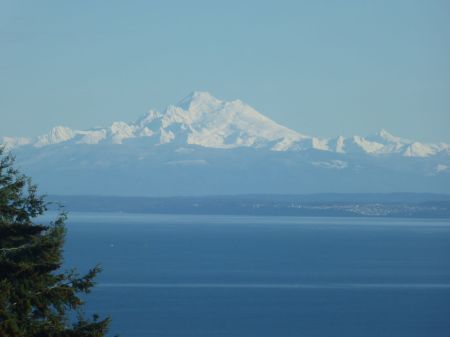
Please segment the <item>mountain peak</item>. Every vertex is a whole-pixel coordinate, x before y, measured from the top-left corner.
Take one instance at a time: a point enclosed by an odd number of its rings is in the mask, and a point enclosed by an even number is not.
[[[387,131],[388,130],[382,129],[377,133],[382,137],[392,137],[392,134]]]
[[[384,129],[367,137],[355,136],[351,138],[322,139],[301,134],[277,123],[240,100],[222,101],[204,91],[194,91],[181,100],[178,104],[169,106],[162,112],[151,110],[133,122],[116,122],[108,127],[83,130],[73,130],[67,127],[60,126],[53,128],[50,132],[35,139],[7,137],[0,138],[0,144],[10,149],[27,145],[37,147],[42,147],[62,143],[94,145],[103,142],[114,144],[120,144],[134,138],[133,143],[143,142],[153,144],[164,144],[173,142],[178,145],[187,146],[193,145],[209,148],[231,149],[241,147],[264,148],[275,151],[289,151],[316,150],[340,153],[364,153],[375,156],[382,155],[402,155],[408,157],[428,157],[441,153],[445,156],[450,153],[450,144],[427,144],[410,141],[393,135]]]
[[[176,105],[184,110],[198,109],[208,107],[210,108],[219,106],[223,102],[213,96],[209,92],[203,91],[194,91],[177,103]]]
[[[398,143],[402,141],[403,140],[399,137],[392,135],[391,133],[384,129],[381,129],[377,134],[377,136],[384,140],[389,142]]]
[[[60,143],[69,140],[73,138],[75,134],[74,130],[64,126],[55,126],[57,127],[53,127],[49,133],[45,135],[41,136],[39,136],[37,141],[35,145],[36,147],[40,147],[48,145]]]

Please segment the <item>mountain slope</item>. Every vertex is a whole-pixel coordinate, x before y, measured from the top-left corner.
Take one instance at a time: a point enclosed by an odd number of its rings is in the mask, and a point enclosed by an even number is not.
[[[40,136],[36,139],[7,137],[2,138],[3,145],[10,149],[28,145],[36,147],[43,147],[61,143],[90,144],[108,143],[121,144],[125,141],[132,138],[148,138],[156,145],[166,144],[174,142],[180,145],[197,145],[210,148],[230,149],[240,147],[266,148],[276,151],[297,151],[312,149],[342,153],[364,153],[370,155],[397,154],[409,157],[427,157],[442,153],[450,154],[450,144],[427,144],[408,140],[393,136],[383,129],[376,135],[367,137],[355,136],[347,138],[341,136],[334,139],[323,139],[304,135],[280,125],[266,117],[248,105],[239,100],[225,102],[218,99],[205,92],[194,92],[182,100],[176,105],[171,105],[162,113],[152,110],[134,122],[114,122],[110,127],[85,130],[75,130],[62,126],[55,127],[48,134]]]
[[[78,144],[97,144],[103,142],[119,144],[130,138],[151,138],[155,144],[164,144],[172,142],[215,148],[256,147],[270,146],[277,150],[285,150],[293,143],[307,137],[274,122],[239,100],[228,102],[221,101],[204,92],[194,92],[175,105],[171,105],[162,113],[152,110],[133,123],[115,122],[108,128],[86,130],[80,131],[61,126],[55,127],[46,135],[40,136],[36,140],[26,139],[19,141],[11,137],[3,138],[3,143],[10,148],[31,144],[35,147],[49,146],[63,142],[70,142]]]
[[[425,144],[393,136],[383,129],[375,135],[364,137],[358,136],[327,139],[304,135],[276,123],[241,101],[224,102],[204,92],[194,92],[175,105],[170,106],[162,112],[152,110],[134,122],[113,122],[110,127],[76,131],[64,126],[54,127],[50,132],[35,139],[4,137],[1,143],[16,154],[20,165],[40,183],[47,192],[59,194],[178,195],[254,193],[378,192],[433,192],[446,193],[450,191],[450,148],[448,144]]]

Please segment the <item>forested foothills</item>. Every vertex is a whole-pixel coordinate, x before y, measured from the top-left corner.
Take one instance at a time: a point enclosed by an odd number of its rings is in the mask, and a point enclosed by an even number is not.
[[[37,186],[32,183],[31,179],[17,170],[14,165],[14,158],[0,149],[0,337],[96,337],[105,336],[110,322],[110,318],[101,318],[96,315],[88,319],[82,314],[83,302],[80,296],[89,292],[94,285],[94,278],[100,270],[99,266],[94,267],[83,276],[74,269],[67,271],[62,269],[62,255],[66,231],[65,227],[66,213],[60,212],[50,224],[42,224],[36,219],[45,213],[48,205],[44,197],[38,194]]]

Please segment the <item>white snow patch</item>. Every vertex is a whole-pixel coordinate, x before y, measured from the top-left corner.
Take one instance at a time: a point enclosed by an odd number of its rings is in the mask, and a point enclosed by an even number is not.
[[[321,139],[314,137],[312,139],[312,147],[315,149],[326,151],[328,151],[329,150],[328,141],[327,139]]]
[[[438,164],[435,168],[435,172],[438,173],[449,171],[449,169],[448,165],[440,164]]]
[[[336,141],[336,145],[335,150],[337,153],[345,153],[345,138],[343,136],[339,136]]]
[[[124,122],[115,122],[111,125],[110,130],[112,138],[112,142],[115,144],[120,144],[122,143],[124,139],[132,138],[135,137],[134,131],[133,127]]]
[[[344,161],[338,160],[333,160],[329,161],[311,162],[312,165],[328,169],[337,169],[339,170],[344,169],[348,167],[348,163]]]
[[[371,154],[375,154],[379,152],[384,146],[384,145],[377,142],[370,141],[366,139],[363,137],[357,136],[353,136],[353,141],[362,149],[367,153]]]
[[[409,145],[404,153],[404,156],[409,157],[427,157],[433,155],[437,153],[437,150],[435,146],[421,143],[417,142],[415,142],[410,145]]]
[[[1,139],[0,146],[4,147],[6,151],[7,150],[10,150],[14,148],[30,144],[31,143],[31,139],[30,138],[22,137],[2,137]]]
[[[147,127],[142,128],[139,132],[139,136],[142,137],[150,137],[154,135],[154,132],[150,129]]]
[[[397,143],[401,143],[403,142],[402,138],[395,136],[390,133],[384,129],[383,129],[378,132],[378,136],[382,139],[388,142]]]
[[[171,131],[166,131],[163,129],[161,129],[160,132],[160,144],[165,144],[171,142],[175,137],[174,133]]]
[[[107,136],[107,130],[103,129],[99,130],[85,131],[81,131],[77,132],[82,136],[80,140],[76,142],[79,144],[97,144],[101,141],[105,139]]]
[[[71,139],[75,136],[76,133],[71,129],[67,127],[62,126],[58,126],[53,128],[52,129],[48,134],[41,136],[39,136],[37,142],[33,145],[36,147],[41,147],[49,145],[56,144],[67,141]]]
[[[150,110],[149,112],[139,119],[137,120],[135,124],[140,125],[138,126],[144,127],[156,120],[160,118],[161,118],[161,114],[157,111],[153,110]]]

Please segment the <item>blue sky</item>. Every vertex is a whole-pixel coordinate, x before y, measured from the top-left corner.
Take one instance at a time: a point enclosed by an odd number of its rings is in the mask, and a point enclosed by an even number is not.
[[[397,135],[424,141],[450,141],[450,2],[434,0],[346,1],[126,1],[0,0],[0,135],[39,135],[56,125],[66,125],[73,128],[104,126],[116,120],[132,121],[151,108],[160,109],[179,100],[193,90],[205,90],[222,99],[241,99],[276,121],[303,133],[327,137],[357,134],[367,135],[384,128]]]

